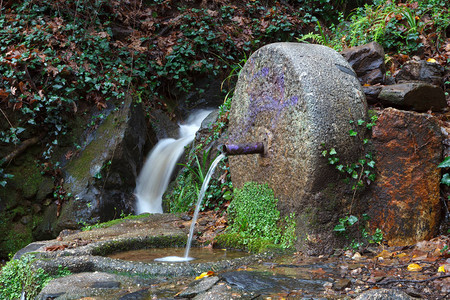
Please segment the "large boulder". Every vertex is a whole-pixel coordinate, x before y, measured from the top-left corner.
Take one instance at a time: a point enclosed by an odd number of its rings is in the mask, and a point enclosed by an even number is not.
[[[422,240],[432,238],[438,231],[441,211],[440,204],[440,170],[436,167],[442,160],[442,139],[440,127],[437,120],[430,115],[387,108],[380,114],[377,124],[373,129],[373,143],[377,174],[377,179],[371,186],[368,202],[369,206],[368,214],[370,218],[369,223],[372,231],[379,227],[390,245],[411,245]]]
[[[299,238],[299,248],[313,254],[330,251],[336,244],[333,233],[333,227],[351,200],[351,195],[343,193],[342,181],[337,178],[337,173],[321,155],[321,150],[335,148],[343,162],[357,159],[359,148],[358,140],[348,135],[352,125],[349,121],[366,118],[367,105],[358,78],[344,58],[340,54],[325,46],[293,43],[274,43],[261,48],[250,57],[240,73],[232,103],[228,133],[230,144],[261,142],[265,143],[265,153],[229,157],[230,171],[234,188],[242,188],[245,182],[252,181],[260,183],[268,183],[279,200],[278,205],[283,214],[295,213],[297,217],[297,234]]]
[[[145,142],[146,130],[144,115],[141,106],[133,102],[131,98],[127,98],[119,107],[110,107],[102,113],[104,117],[102,122],[94,130],[90,128],[85,132],[82,143],[83,147],[77,156],[75,155],[63,165],[64,189],[73,196],[60,202],[60,211],[53,205],[48,208],[43,221],[39,229],[43,234],[48,233],[54,235],[63,229],[72,229],[79,228],[81,224],[90,224],[100,221],[104,221],[119,217],[123,213],[127,214],[133,212],[134,200],[133,192],[137,176],[143,160],[143,150]]]

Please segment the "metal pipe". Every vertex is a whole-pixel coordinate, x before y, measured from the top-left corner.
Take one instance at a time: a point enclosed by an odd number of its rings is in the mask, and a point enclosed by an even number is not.
[[[223,152],[227,155],[234,155],[255,154],[264,154],[264,144],[261,142],[254,142],[256,143],[242,144],[226,144],[222,145],[222,152]]]

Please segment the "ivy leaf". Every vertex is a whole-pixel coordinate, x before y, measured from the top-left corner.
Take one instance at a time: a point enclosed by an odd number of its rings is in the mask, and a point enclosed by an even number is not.
[[[350,136],[356,136],[357,134],[357,132],[353,130],[350,130],[349,133]]]
[[[375,166],[375,161],[372,160],[368,162],[367,161],[367,165],[372,168],[376,167]]]
[[[358,223],[358,218],[355,216],[354,215],[350,215],[347,221],[350,226],[356,223],[357,221]]]
[[[362,125],[366,122],[365,121],[361,119],[360,118],[357,122],[357,124],[361,126]]]
[[[222,198],[228,201],[229,200],[231,200],[233,196],[231,192],[230,191],[226,191],[223,195]]]
[[[331,148],[329,154],[332,155],[336,155],[337,153],[335,149],[336,148]]]
[[[333,165],[339,162],[339,158],[335,157],[330,157],[332,158],[328,158],[329,164]]]
[[[445,158],[444,161],[441,162],[438,166],[438,168],[449,168],[450,166],[450,156],[449,156]]]
[[[345,232],[346,230],[345,226],[343,224],[339,224],[335,226],[333,230],[333,231],[340,232]]]
[[[441,184],[446,184],[444,185],[450,186],[450,175],[449,173],[445,173],[442,178],[441,180]]]

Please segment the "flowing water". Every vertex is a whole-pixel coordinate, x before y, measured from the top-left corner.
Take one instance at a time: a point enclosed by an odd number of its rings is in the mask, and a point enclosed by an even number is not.
[[[155,259],[155,261],[176,262],[183,262],[195,259],[189,256],[193,235],[201,204],[207,189],[210,180],[218,164],[225,156],[225,154],[220,154],[212,163],[206,175],[199,194],[194,214],[193,216],[188,239],[186,246],[184,257],[174,256],[169,256]]]
[[[135,195],[137,199],[136,210],[137,214],[146,213],[162,213],[162,197],[169,183],[172,173],[175,168],[177,162],[184,151],[184,147],[193,141],[195,134],[201,126],[201,123],[212,110],[199,110],[194,113],[188,118],[186,123],[180,125],[179,132],[179,139],[168,138],[160,140],[151,151],[137,180],[135,191]]]

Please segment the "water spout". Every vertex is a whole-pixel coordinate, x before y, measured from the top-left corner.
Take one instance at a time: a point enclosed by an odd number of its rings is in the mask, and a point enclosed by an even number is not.
[[[213,162],[211,165],[202,185],[200,193],[198,199],[195,211],[193,217],[190,229],[189,236],[184,257],[189,259],[189,252],[191,245],[194,230],[196,221],[198,217],[199,210],[207,188],[210,180],[218,164],[225,156],[224,154],[220,154]]]
[[[198,198],[196,206],[192,220],[189,234],[184,257],[173,256],[169,256],[155,259],[155,261],[164,262],[185,262],[195,259],[190,257],[189,258],[189,253],[191,246],[194,231],[196,222],[198,218],[198,216],[202,201],[205,195],[210,180],[218,164],[226,155],[222,153],[213,161],[204,179]]]
[[[242,144],[228,144],[222,145],[221,150],[221,151],[227,155],[234,155],[255,154],[264,154],[265,148],[263,143],[261,142],[254,142],[256,143]]]

